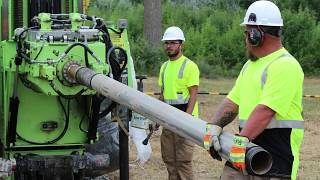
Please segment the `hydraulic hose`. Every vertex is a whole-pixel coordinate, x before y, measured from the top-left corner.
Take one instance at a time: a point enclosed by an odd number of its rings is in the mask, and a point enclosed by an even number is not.
[[[80,46],[84,48],[84,50],[88,52],[92,57],[96,59],[99,64],[101,63],[101,60],[96,56],[95,55],[93,51],[88,47],[85,44],[77,42],[75,43],[74,43],[68,47],[65,51],[60,57],[58,61],[59,61],[65,57],[70,51],[72,49],[77,46]],[[88,64],[88,62],[85,63]],[[86,60],[88,60],[87,58]]]
[[[107,53],[107,57],[106,58],[108,63],[110,67],[110,72],[112,75],[112,77],[118,80],[121,75],[122,72],[126,67],[128,59],[127,55],[124,49],[116,46],[114,46],[110,48]],[[124,57],[124,63],[121,68],[120,65],[118,61],[117,62],[114,58],[110,58],[112,57],[111,55],[113,54],[115,50],[119,50],[122,54]],[[111,60],[113,61],[110,61]],[[114,76],[116,77],[113,77]]]

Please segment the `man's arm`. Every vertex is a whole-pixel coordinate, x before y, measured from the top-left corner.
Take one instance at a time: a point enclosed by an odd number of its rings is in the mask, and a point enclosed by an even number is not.
[[[217,112],[214,117],[210,120],[209,121],[210,124],[214,124],[219,126],[222,128],[228,124],[233,121],[238,114],[238,105],[233,102],[227,98],[225,98],[223,102],[220,105]]]
[[[250,140],[252,140],[256,138],[268,125],[272,119],[275,114],[275,111],[264,105],[258,104],[260,105],[257,105],[249,117],[249,118],[245,126],[241,131],[239,135],[247,137]]]
[[[193,86],[188,87],[188,92],[189,90],[190,97],[187,108],[186,113],[187,111],[187,113],[192,115],[193,110],[196,102],[198,90],[198,86],[195,85]]]

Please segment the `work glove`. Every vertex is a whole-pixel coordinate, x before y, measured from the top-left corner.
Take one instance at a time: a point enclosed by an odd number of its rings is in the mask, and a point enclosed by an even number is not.
[[[233,140],[233,144],[230,150],[230,159],[233,166],[241,171],[245,174],[246,174],[245,158],[246,150],[249,140],[247,137],[244,137],[239,135],[235,135]]]
[[[209,152],[212,157],[212,158],[216,159],[220,161],[222,160],[219,154],[217,153],[221,150],[221,146],[219,141],[219,137],[222,131],[222,129],[220,126],[211,124],[208,123],[206,126],[206,131],[204,137],[204,145],[205,149]]]

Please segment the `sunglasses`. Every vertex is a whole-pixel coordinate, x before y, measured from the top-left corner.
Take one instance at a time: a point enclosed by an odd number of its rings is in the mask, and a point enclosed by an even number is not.
[[[165,44],[163,45],[172,45],[181,44],[181,42],[177,41],[167,41],[163,43]]]

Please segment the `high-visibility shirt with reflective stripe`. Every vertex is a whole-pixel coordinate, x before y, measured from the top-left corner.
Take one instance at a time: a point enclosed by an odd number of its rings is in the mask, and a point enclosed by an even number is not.
[[[299,154],[304,132],[302,112],[302,107],[303,85],[304,74],[300,65],[295,58],[290,55],[283,47],[281,49],[255,61],[248,61],[243,67],[236,81],[235,85],[227,97],[239,106],[239,114],[240,128],[244,127],[251,113],[258,104],[262,104],[277,112],[265,130],[253,142],[265,148],[272,154],[273,158],[277,163],[273,165],[273,168],[277,166],[283,168],[283,172],[270,170],[267,174],[271,176],[284,173],[289,170],[291,171],[291,179],[296,179],[299,162]],[[281,133],[291,129],[289,138],[284,139],[284,133],[281,138]],[[282,156],[289,158],[293,157],[293,163],[287,166],[288,160],[284,160]],[[279,144],[272,144],[276,142]]]
[[[241,127],[245,126],[245,122],[249,117],[251,113],[258,104],[262,104],[267,106],[276,112],[275,116],[272,120],[278,122],[271,122],[269,128],[294,128],[303,129],[302,104],[302,96],[304,75],[300,65],[283,47],[281,49],[269,55],[254,61],[248,61],[243,68],[238,77],[235,85],[227,97],[234,102],[239,105],[239,118]],[[276,120],[283,120],[283,122],[279,122]]]
[[[158,83],[163,92],[165,102],[172,105],[177,104],[187,104],[189,100],[190,96],[189,92],[188,87],[195,86],[199,86],[199,77],[200,73],[198,67],[195,63],[184,56],[182,56],[173,61],[169,60],[164,63],[161,67],[159,75],[159,79]],[[198,116],[198,103],[196,103],[192,114],[195,116]]]

